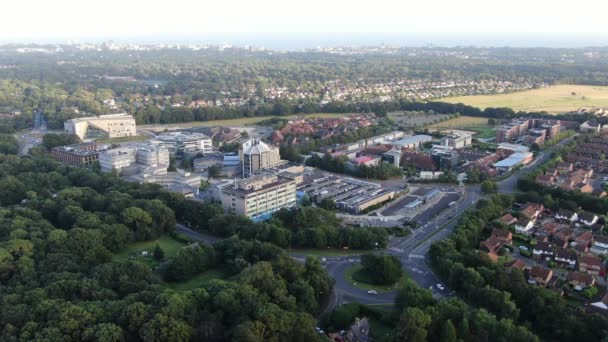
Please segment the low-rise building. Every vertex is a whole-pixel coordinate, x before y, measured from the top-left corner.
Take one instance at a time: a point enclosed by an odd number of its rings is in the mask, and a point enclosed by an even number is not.
[[[55,147],[50,151],[53,158],[63,163],[76,166],[89,166],[98,161],[100,152],[110,148],[110,145],[99,145],[93,142],[84,143]]]
[[[595,237],[594,235],[594,240],[590,250],[592,253],[597,254],[604,255],[608,253],[608,236],[600,235],[596,235]]]
[[[99,160],[101,171],[106,172],[116,172],[121,173],[125,169],[133,165],[136,161],[136,149],[131,147],[120,147],[107,150],[99,154]]]
[[[529,272],[528,283],[544,287],[547,287],[553,276],[553,270],[538,266],[533,266]]]
[[[575,289],[580,291],[584,289],[595,285],[595,277],[589,274],[571,271],[567,275],[567,280],[571,286]]]
[[[558,247],[555,251],[555,262],[562,267],[570,268],[572,269],[576,268],[577,257],[577,253],[574,251]]]
[[[549,259],[553,257],[554,255],[555,247],[553,243],[543,241],[539,241],[534,247],[533,252],[533,256],[538,259]]]
[[[570,210],[564,209],[559,209],[555,215],[555,219],[560,221],[563,222],[571,223],[577,220],[578,220],[578,215],[577,213]]]
[[[605,266],[601,258],[593,255],[583,255],[578,258],[578,267],[579,271],[587,273],[594,275],[605,276]]]
[[[515,225],[515,229],[518,234],[529,236],[534,232],[534,221],[524,218],[520,218]]]

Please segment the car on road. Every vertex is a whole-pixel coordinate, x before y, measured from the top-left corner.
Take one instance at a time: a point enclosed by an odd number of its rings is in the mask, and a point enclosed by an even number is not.
[[[436,286],[438,289],[443,291],[444,289],[445,291],[445,287],[441,284],[439,282]]]
[[[375,290],[370,290],[366,292],[370,295],[376,295],[379,293]]]

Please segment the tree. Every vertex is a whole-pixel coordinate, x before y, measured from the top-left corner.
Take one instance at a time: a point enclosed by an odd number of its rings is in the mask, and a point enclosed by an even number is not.
[[[62,133],[58,134],[54,133],[48,133],[43,136],[42,144],[48,151],[55,147],[75,144],[80,142],[80,138],[76,135],[72,134]]]
[[[432,320],[431,316],[420,309],[416,308],[407,308],[401,315],[397,326],[396,335],[397,339],[400,341],[425,342],[427,340],[428,328]]]
[[[451,320],[447,319],[443,324],[441,337],[441,341],[444,342],[458,342],[458,339],[456,334],[456,330],[454,326],[451,321]]]
[[[361,258],[361,264],[364,270],[369,274],[376,284],[388,285],[396,283],[401,277],[403,273],[401,266],[401,263],[397,257],[390,255],[363,254]]]
[[[495,182],[488,180],[486,180],[481,183],[481,191],[486,194],[490,194],[495,193],[497,192],[498,188],[497,184]]]
[[[330,198],[325,198],[321,201],[320,206],[320,207],[326,210],[333,210],[336,208],[336,204],[335,201]]]
[[[220,177],[221,173],[221,167],[218,165],[212,165],[207,169],[208,173],[208,176],[211,178],[216,178]]]
[[[152,320],[144,324],[139,333],[141,338],[146,341],[156,342],[173,341],[180,341],[185,342],[189,341],[192,334],[192,328],[187,324],[181,320],[173,318],[171,318],[161,314],[156,314]]]
[[[162,261],[164,258],[164,252],[160,245],[157,242],[156,244],[153,252],[153,256],[155,260]]]

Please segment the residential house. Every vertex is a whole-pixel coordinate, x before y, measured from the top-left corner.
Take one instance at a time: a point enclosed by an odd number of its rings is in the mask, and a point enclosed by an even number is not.
[[[517,222],[517,218],[516,218],[509,213],[503,216],[498,219],[497,220],[502,223],[509,226],[514,224]]]
[[[578,267],[579,271],[594,275],[605,276],[605,266],[601,258],[593,255],[583,255],[578,258]]]
[[[605,313],[608,311],[608,292],[602,297],[601,301],[597,302],[591,303],[589,309],[595,309],[594,311],[598,312]]]
[[[512,261],[505,264],[505,266],[509,268],[523,270],[528,267],[527,266],[526,263],[519,259],[516,259]]]
[[[562,222],[566,222],[571,223],[577,220],[578,220],[578,214],[575,212],[565,209],[559,209],[557,213],[555,215],[555,219],[556,219]]]
[[[568,247],[570,241],[574,239],[575,235],[574,230],[573,230],[569,228],[565,228],[561,230],[560,230],[553,235],[551,239],[552,242],[557,246],[564,248]]]
[[[494,228],[492,231],[491,236],[499,239],[507,244],[511,244],[512,242],[512,233],[508,231],[498,228]]]
[[[587,226],[591,226],[598,222],[598,216],[592,213],[586,212],[582,212],[580,216],[579,214],[579,221],[583,224]]]
[[[557,231],[561,226],[562,225],[556,222],[552,221],[550,222],[542,223],[537,229],[535,235],[535,236],[543,238],[548,238],[555,234]]]
[[[592,275],[586,273],[582,273],[573,271],[569,271],[567,275],[567,280],[571,286],[575,289],[579,291],[584,289],[595,285],[595,277]]]
[[[543,287],[547,287],[553,276],[553,270],[538,266],[533,266],[529,272],[528,283],[538,285]]]
[[[593,233],[590,231],[585,231],[575,237],[574,241],[572,242],[572,246],[577,247],[581,246],[588,247],[593,243]]]
[[[498,260],[498,254],[503,246],[504,246],[505,242],[499,238],[494,236],[492,236],[485,240],[480,243],[479,250],[486,253],[491,260],[495,262]]]
[[[532,221],[536,220],[540,215],[544,209],[544,207],[542,204],[534,203],[528,203],[522,208],[521,213],[522,215]]]
[[[577,253],[574,251],[558,247],[555,251],[555,261],[559,266],[573,269],[576,267],[577,257]]]
[[[533,257],[539,259],[547,259],[547,260],[553,257],[555,248],[554,244],[549,242],[539,241],[536,245],[533,250]]]
[[[520,218],[515,225],[516,232],[520,234],[529,236],[533,233],[534,223],[532,220],[525,218]]]
[[[608,253],[608,236],[600,235],[596,235],[595,234],[593,243],[590,249],[591,253],[604,255]]]

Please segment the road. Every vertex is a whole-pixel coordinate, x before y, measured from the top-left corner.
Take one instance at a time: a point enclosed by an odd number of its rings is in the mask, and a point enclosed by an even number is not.
[[[457,225],[459,216],[483,197],[479,185],[468,185],[461,189],[461,197],[456,203],[433,218],[429,222],[414,230],[410,236],[391,239],[386,252],[399,258],[402,262],[404,269],[419,286],[430,289],[438,299],[452,296],[453,292],[449,290],[433,272],[428,264],[427,254],[432,244],[448,237],[453,231]],[[333,307],[350,302],[358,302],[364,304],[393,304],[397,291],[380,292],[376,295],[371,295],[365,290],[352,285],[345,278],[345,271],[350,267],[360,262],[359,256],[345,256],[343,257],[325,257],[325,266],[328,272],[335,280],[334,293],[326,311],[329,312]],[[504,180],[497,182],[500,193],[513,193],[517,186],[517,181],[521,175],[530,172],[550,159],[553,150],[562,146],[575,137],[570,137],[557,144],[550,149],[540,152],[533,163],[515,172]],[[178,226],[178,231],[188,235],[195,239],[211,243],[218,240],[217,238],[191,231],[182,226]],[[291,256],[301,261],[305,260],[303,255],[294,254]],[[438,288],[438,284],[442,285],[443,289]]]

